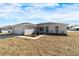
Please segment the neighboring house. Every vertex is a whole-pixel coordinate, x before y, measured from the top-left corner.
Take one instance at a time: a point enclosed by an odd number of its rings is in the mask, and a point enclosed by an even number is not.
[[[58,23],[47,22],[47,23],[34,24],[28,23],[23,23],[12,26],[12,33],[15,34],[27,35],[36,34],[67,34],[67,25],[66,24]]]
[[[75,31],[79,31],[79,26],[75,26],[75,27],[70,28],[70,30]]]
[[[12,28],[12,26],[9,25],[1,27],[1,32],[7,32],[5,33],[11,32]]]

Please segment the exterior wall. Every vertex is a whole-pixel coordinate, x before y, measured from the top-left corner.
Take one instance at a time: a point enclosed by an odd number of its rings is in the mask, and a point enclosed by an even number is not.
[[[13,34],[18,34],[22,35],[24,31],[23,28],[20,27],[20,28],[15,27],[13,30]]]
[[[13,27],[12,33],[14,34],[27,35],[31,35],[34,31],[35,27],[25,26],[27,27],[19,26],[15,26],[17,27]]]
[[[55,26],[58,26],[58,34],[67,34],[67,29],[65,25],[59,25],[61,24],[57,25],[55,23],[55,25],[51,26],[53,25],[49,26],[49,33],[52,33],[50,32],[55,33],[56,33],[56,31]]]

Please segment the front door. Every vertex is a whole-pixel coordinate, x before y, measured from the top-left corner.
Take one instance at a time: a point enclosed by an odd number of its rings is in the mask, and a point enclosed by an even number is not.
[[[44,27],[40,27],[40,34],[44,34]]]
[[[59,31],[59,27],[57,26],[55,26],[55,32],[57,35]]]
[[[49,32],[49,27],[47,25],[46,30],[46,34],[50,33]]]

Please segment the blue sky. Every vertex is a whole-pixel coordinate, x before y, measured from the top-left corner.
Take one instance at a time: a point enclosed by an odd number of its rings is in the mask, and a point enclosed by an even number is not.
[[[24,22],[36,23],[45,22],[56,22],[60,23],[75,24],[79,24],[79,4],[77,3],[0,3],[0,26],[11,25]]]

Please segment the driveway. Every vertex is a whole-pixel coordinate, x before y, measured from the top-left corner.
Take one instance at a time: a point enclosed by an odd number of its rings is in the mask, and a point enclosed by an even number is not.
[[[29,39],[40,39],[38,38],[45,36],[43,35],[42,35],[35,37],[24,36],[20,35],[17,35],[13,34],[15,35],[11,34],[0,34],[0,39],[4,39],[13,37],[17,37]]]
[[[7,34],[0,34],[0,39],[2,39],[14,37],[15,37],[19,35]]]

